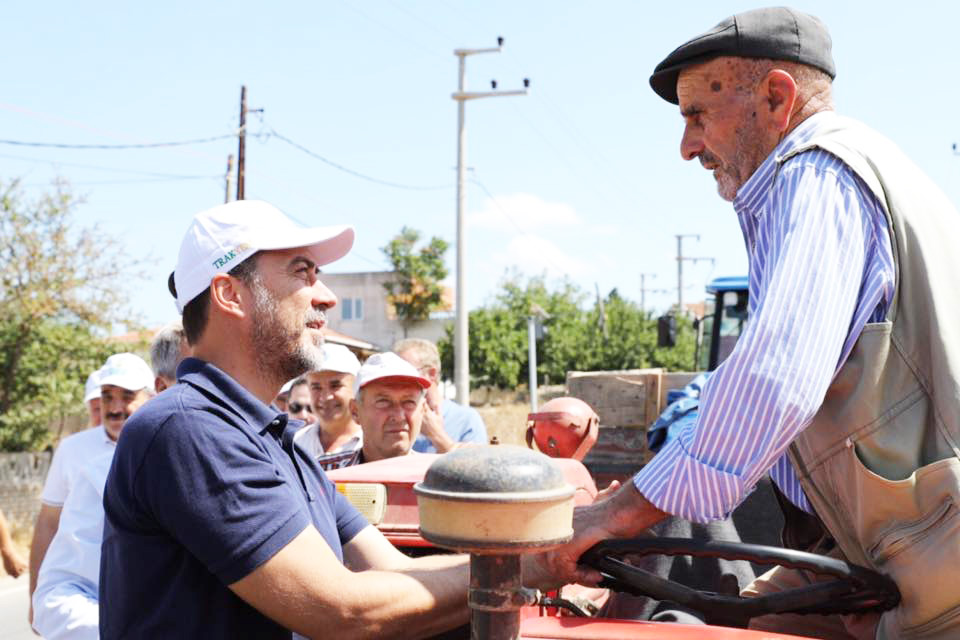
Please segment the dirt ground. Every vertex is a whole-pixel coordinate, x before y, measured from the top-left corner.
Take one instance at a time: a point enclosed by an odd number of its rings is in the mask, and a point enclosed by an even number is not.
[[[487,428],[488,437],[497,437],[500,444],[510,444],[526,446],[525,437],[527,416],[530,411],[530,406],[526,403],[510,403],[506,404],[479,407],[475,407],[482,417]]]

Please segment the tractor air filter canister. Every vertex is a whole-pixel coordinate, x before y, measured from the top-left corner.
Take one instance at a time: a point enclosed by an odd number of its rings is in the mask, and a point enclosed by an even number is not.
[[[558,546],[571,538],[574,488],[566,483],[560,469],[545,455],[522,447],[500,445],[465,447],[439,457],[429,468],[422,482],[413,487],[418,497],[421,537],[439,546],[471,554],[471,572],[468,602],[471,609],[471,639],[476,640],[513,640],[519,637],[520,606],[535,604],[539,598],[537,591],[523,587],[520,554],[529,551],[542,551]]]

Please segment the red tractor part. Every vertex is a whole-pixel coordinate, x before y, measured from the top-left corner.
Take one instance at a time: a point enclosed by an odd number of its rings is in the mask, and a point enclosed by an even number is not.
[[[526,439],[528,447],[532,448],[535,440],[538,450],[551,457],[582,460],[597,441],[599,421],[597,414],[587,403],[575,397],[558,397],[546,402],[537,413],[528,413]]]
[[[471,638],[475,640],[516,640],[520,637],[521,609],[538,605],[542,593],[522,585],[521,554],[551,550],[570,540],[573,534],[572,521],[576,488],[566,482],[561,468],[543,454],[516,446],[502,445],[463,448],[441,456],[429,467],[422,482],[413,487],[418,499],[421,536],[442,548],[471,553],[468,601],[471,611]]]

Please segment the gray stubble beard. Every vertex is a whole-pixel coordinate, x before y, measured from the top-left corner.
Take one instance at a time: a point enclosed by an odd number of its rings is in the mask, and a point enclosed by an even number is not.
[[[261,372],[282,384],[307,372],[321,368],[323,359],[322,347],[324,341],[322,335],[317,343],[312,346],[305,346],[301,339],[305,327],[298,331],[284,326],[277,314],[279,301],[263,284],[258,275],[249,283],[254,296],[253,341],[256,365]],[[310,313],[323,315],[322,311],[312,311]]]

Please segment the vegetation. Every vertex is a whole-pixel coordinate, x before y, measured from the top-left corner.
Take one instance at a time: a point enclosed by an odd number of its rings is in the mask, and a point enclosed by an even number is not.
[[[43,448],[50,438],[48,426],[82,411],[83,385],[89,373],[99,367],[109,354],[117,350],[104,337],[117,326],[134,324],[127,309],[124,284],[139,278],[138,262],[128,258],[117,241],[96,228],[77,228],[73,215],[80,202],[62,182],[55,183],[50,191],[33,200],[26,198],[18,181],[0,185],[0,450],[17,451]]]
[[[430,313],[443,307],[443,287],[441,282],[449,274],[444,261],[444,255],[449,246],[446,241],[438,237],[431,238],[428,244],[417,249],[416,246],[420,240],[420,231],[404,226],[399,233],[381,250],[389,260],[395,274],[394,280],[384,283],[388,298],[405,329],[416,322],[429,319]]]
[[[500,290],[491,303],[469,313],[470,346],[469,351],[471,377],[474,384],[513,388],[528,380],[527,319],[534,303],[550,315],[542,322],[545,332],[537,344],[537,376],[540,383],[559,383],[565,380],[567,370],[609,370],[660,367],[676,370],[689,370],[693,367],[695,339],[690,320],[678,319],[676,347],[658,348],[656,319],[613,289],[602,299],[589,304],[589,296],[572,282],[564,280],[551,290],[543,277],[533,277],[525,281],[516,273],[505,278]],[[452,327],[448,327],[447,337],[439,344],[444,370],[453,371]]]

